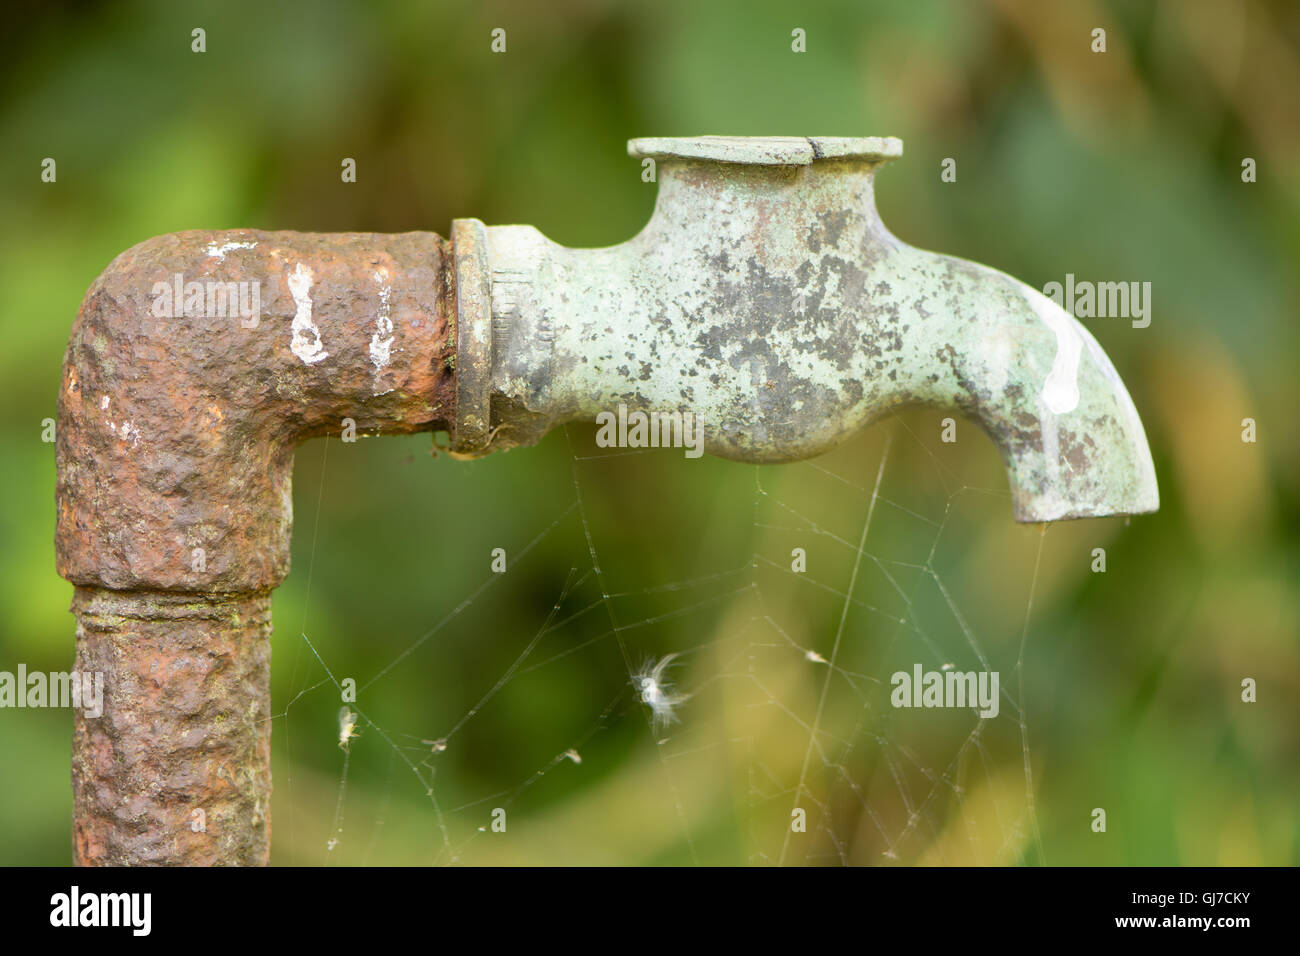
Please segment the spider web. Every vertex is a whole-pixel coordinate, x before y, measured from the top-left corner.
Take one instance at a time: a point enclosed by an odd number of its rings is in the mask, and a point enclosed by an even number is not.
[[[428,625],[410,634],[383,625],[384,640],[360,655],[322,616],[317,571],[321,532],[347,492],[330,482],[329,460],[360,448],[327,440],[298,508],[313,525],[295,546],[308,549],[297,631],[277,608],[277,676],[291,655],[289,680],[276,680],[274,852],[276,861],[303,864],[701,863],[774,865],[1043,862],[1026,687],[1032,688],[1033,604],[1048,525],[1013,526],[1004,474],[991,443],[969,423],[956,446],[939,443],[939,415],[916,412],[889,419],[828,456],[789,465],[756,467],[672,452],[596,449],[589,429],[571,425],[536,448],[469,463],[435,462],[435,469],[495,469],[494,478],[524,487],[539,471],[567,465],[569,486],[523,505],[461,483],[458,508],[502,513],[514,540],[430,541],[428,569],[464,564],[482,572],[458,601],[437,587],[424,591]],[[982,719],[973,707],[912,709],[892,706],[890,676],[919,664],[925,671],[998,671],[999,714]],[[663,727],[642,698],[638,676],[671,654],[664,675],[681,699]],[[340,740],[340,701],[355,715],[357,737]],[[496,547],[505,550],[506,572],[489,567]],[[342,695],[345,675],[355,682],[355,699]]]

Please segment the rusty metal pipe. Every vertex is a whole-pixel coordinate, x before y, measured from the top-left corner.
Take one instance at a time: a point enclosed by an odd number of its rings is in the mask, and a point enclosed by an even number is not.
[[[59,398],[57,547],[59,572],[76,585],[78,669],[105,673],[103,717],[76,717],[73,775],[77,863],[261,864],[269,859],[269,594],[288,573],[292,452],[301,440],[339,430],[349,417],[360,432],[397,434],[448,428],[456,454],[469,457],[537,441],[553,426],[615,408],[692,414],[702,420],[708,452],[747,461],[786,461],[823,452],[892,408],[916,401],[964,409],[982,421],[1007,460],[1015,517],[1023,521],[1148,512],[1159,506],[1155,477],[1141,422],[1111,363],[1085,329],[1043,295],[994,269],[909,247],[887,232],[874,208],[874,172],[902,151],[897,139],[706,138],[632,141],[629,152],[658,162],[659,200],[649,225],[629,242],[605,250],[566,249],[527,226],[488,227],[473,219],[455,220],[450,243],[429,232],[398,235],[195,232],[154,238],[122,254],[91,286],[71,335]]]
[[[290,483],[294,447],[305,438],[338,432],[350,417],[359,433],[409,433],[450,427],[454,400],[454,295],[447,242],[433,233],[320,235],[240,231],[180,233],[149,240],[120,255],[91,286],[71,334],[59,396],[56,547],[59,573],[76,585],[77,668],[104,673],[105,701],[101,718],[75,717],[74,858],[81,864],[264,864],[269,857],[269,595],[288,572],[292,503]]]

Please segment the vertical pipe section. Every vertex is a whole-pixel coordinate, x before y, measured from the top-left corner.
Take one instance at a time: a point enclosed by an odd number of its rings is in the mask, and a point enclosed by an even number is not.
[[[91,286],[69,340],[59,398],[56,550],[59,573],[75,585],[78,670],[104,675],[102,716],[77,715],[73,772],[76,862],[83,864],[263,864],[268,862],[270,782],[269,594],[288,573],[293,451],[302,439],[354,430],[358,436],[452,429],[455,409],[455,290],[449,243],[432,233],[326,235],[249,231],[180,233],[149,240],[120,255]]]
[[[270,592],[216,596],[150,591],[124,592],[101,588],[77,588],[72,607],[77,619],[77,671],[105,674],[104,714],[94,719],[76,711],[72,775],[76,804],[74,851],[79,864],[259,865],[268,860],[270,829]]]

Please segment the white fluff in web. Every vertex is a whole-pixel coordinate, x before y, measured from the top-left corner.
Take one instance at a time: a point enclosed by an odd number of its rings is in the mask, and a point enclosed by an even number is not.
[[[675,652],[657,660],[649,660],[633,675],[632,682],[641,702],[650,707],[653,726],[656,733],[660,732],[670,724],[677,722],[676,708],[687,700],[687,695],[676,694],[673,684],[665,678],[667,670],[677,656]]]
[[[339,712],[339,747],[348,753],[350,741],[361,734],[356,730],[358,719],[358,715],[350,710],[346,705]]]

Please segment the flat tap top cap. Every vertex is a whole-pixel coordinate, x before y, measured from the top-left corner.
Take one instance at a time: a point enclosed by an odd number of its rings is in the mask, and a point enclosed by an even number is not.
[[[902,141],[892,137],[759,137],[703,136],[683,138],[641,138],[628,141],[628,154],[635,157],[669,158],[712,161],[737,164],[778,166],[809,165],[820,159],[860,159],[875,162],[882,162],[901,157],[903,149]]]

